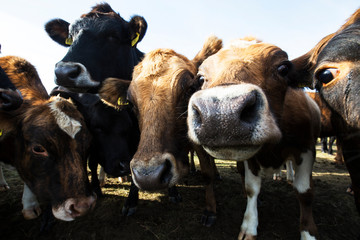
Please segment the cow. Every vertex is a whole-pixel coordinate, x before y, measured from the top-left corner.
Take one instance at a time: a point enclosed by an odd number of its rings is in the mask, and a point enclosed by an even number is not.
[[[300,230],[302,239],[313,239],[317,234],[317,229],[312,214],[313,189],[312,178],[312,169],[316,154],[315,147],[316,141],[320,128],[320,111],[315,102],[301,90],[290,87],[291,79],[292,64],[288,59],[286,52],[271,44],[265,43],[253,38],[235,40],[215,54],[206,59],[199,68],[197,77],[203,84],[200,91],[194,93],[190,99],[188,107],[188,136],[194,143],[202,146],[209,154],[218,159],[225,159],[237,161],[239,171],[242,175],[244,188],[247,196],[247,205],[238,239],[255,239],[257,235],[258,218],[257,205],[257,198],[260,191],[262,169],[278,169],[287,159],[293,159],[295,170],[294,188],[297,194],[300,206]]]
[[[51,20],[45,24],[45,29],[48,34],[53,40],[61,45],[69,48],[67,53],[61,61],[56,64],[55,69],[55,84],[63,86],[74,92],[87,92],[96,93],[100,88],[102,83],[106,78],[111,77],[119,78],[127,80],[131,80],[131,78],[134,66],[142,59],[143,53],[137,49],[137,45],[143,38],[146,32],[147,27],[147,23],[143,17],[135,15],[127,22],[106,3],[95,5],[90,12],[82,15],[78,20],[71,24],[61,19],[55,19]]]
[[[335,126],[337,133],[337,140],[342,146],[343,156],[345,164],[349,172],[354,193],[355,205],[360,215],[360,130],[360,103],[360,99],[358,93],[360,85],[360,67],[359,63],[360,57],[360,9],[358,9],[337,31],[323,38],[315,47],[305,54],[297,58],[292,61],[299,75],[299,85],[307,85],[317,89],[321,97],[331,110],[332,114],[336,115],[339,120]]]
[[[88,164],[91,171],[91,184],[97,196],[102,196],[99,180],[97,174],[98,165],[100,165],[105,173],[113,177],[125,176],[130,174],[130,161],[136,151],[139,140],[139,132],[137,120],[130,105],[125,101],[116,100],[116,105],[109,103],[95,94],[70,92],[65,87],[58,87],[53,89],[50,95],[59,95],[63,97],[72,99],[77,108],[82,114],[89,130],[92,136],[91,145],[89,152],[89,160]],[[131,81],[109,78],[104,81],[103,88],[100,89],[101,95],[110,97],[116,94],[123,94],[126,98],[126,92]],[[121,89],[117,88],[109,88],[111,81],[121,82],[125,87]]]
[[[0,66],[0,145],[2,138],[3,134],[7,134],[12,131],[17,127],[14,118],[15,118],[14,114],[14,110],[18,109],[21,105],[23,100],[21,94],[15,87],[10,80],[4,70]],[[1,164],[0,166],[0,191],[4,191],[9,189],[9,186],[6,181],[4,177]],[[2,131],[7,128],[6,132]]]
[[[140,140],[138,148],[130,164],[133,182],[139,188],[143,190],[152,191],[168,188],[172,189],[189,171],[189,164],[188,153],[193,148],[187,137],[187,129],[186,120],[188,99],[198,88],[200,84],[194,77],[197,71],[197,66],[206,58],[220,49],[223,41],[215,37],[211,37],[205,42],[201,51],[196,55],[192,61],[170,49],[158,49],[148,52],[142,61],[135,67],[132,80],[127,95],[128,101],[132,104],[139,123],[140,133]],[[202,173],[210,183],[215,177],[215,171],[211,166],[211,158],[200,148],[193,146],[200,160]],[[206,186],[206,208],[210,210],[216,207],[212,197],[212,187]],[[116,103],[118,97],[115,93],[111,99],[104,97],[107,102]],[[212,215],[207,214],[208,210],[204,215],[204,219],[215,219]]]
[[[337,119],[338,115],[332,113],[331,109],[327,106],[327,104],[320,96],[318,92],[311,92],[307,91],[306,93],[317,103],[321,111],[321,129],[319,137],[321,138],[322,150],[322,152],[327,152],[332,155],[332,145],[335,140],[337,132],[335,127],[339,119]],[[344,164],[343,163],[342,148],[339,141],[336,142],[337,148],[337,152],[335,158],[335,162],[340,165]],[[327,146],[327,138],[330,137],[329,148],[328,150]]]
[[[23,58],[12,56],[0,57],[0,66],[5,72],[13,84],[21,93],[23,97],[23,102],[19,108],[15,120],[18,127],[12,132],[5,136],[0,145],[1,152],[0,157],[1,161],[7,164],[13,165],[26,185],[39,201],[49,205],[54,216],[59,219],[66,221],[70,221],[85,214],[95,206],[96,196],[91,192],[85,165],[91,136],[81,115],[72,102],[58,96],[50,98],[41,81],[34,66]],[[4,132],[9,131],[4,128]]]

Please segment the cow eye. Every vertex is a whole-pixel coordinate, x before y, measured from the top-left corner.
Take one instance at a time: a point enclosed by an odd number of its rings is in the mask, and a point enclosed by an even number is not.
[[[291,68],[290,62],[286,62],[282,64],[277,68],[277,70],[280,75],[280,76],[285,77],[287,75],[288,75],[289,72]]]
[[[198,75],[197,78],[197,82],[199,87],[200,87],[204,84],[205,80],[205,77],[202,75]]]
[[[315,78],[324,85],[328,84],[329,83],[338,76],[340,71],[338,69],[334,68],[326,68],[328,69],[323,69],[319,71],[315,74]]]
[[[32,152],[38,155],[48,156],[48,154],[45,148],[42,146],[38,144],[36,146],[35,144],[32,148]]]

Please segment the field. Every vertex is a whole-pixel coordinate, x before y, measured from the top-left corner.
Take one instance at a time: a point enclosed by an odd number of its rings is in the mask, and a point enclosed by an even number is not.
[[[217,166],[223,179],[217,182],[215,189],[217,200],[218,215],[216,224],[210,228],[205,227],[200,224],[201,215],[204,208],[204,191],[202,178],[199,174],[189,175],[179,187],[179,191],[183,198],[182,202],[178,204],[170,203],[166,191],[156,193],[140,192],[140,200],[136,215],[129,217],[121,216],[121,209],[129,190],[130,183],[120,184],[117,179],[108,179],[104,189],[105,197],[98,200],[95,210],[83,217],[72,222],[65,222],[57,221],[48,233],[39,234],[40,219],[30,220],[24,220],[21,211],[22,182],[14,171],[5,170],[4,174],[11,188],[8,192],[0,192],[0,239],[57,239],[92,240],[137,239],[145,240],[186,239],[204,239],[208,240],[229,239],[237,239],[243,215],[246,205],[246,199],[242,191],[240,177],[235,168],[236,162],[216,160]],[[353,197],[345,192],[346,188],[350,182],[349,176],[344,166],[334,165],[333,156],[320,152],[319,147],[313,175],[315,187],[314,218],[319,231],[320,239],[356,239],[360,234],[360,220],[353,201]],[[271,176],[267,176],[263,179],[259,202],[259,218],[258,239],[301,239],[298,231],[299,211],[298,203],[292,187],[286,180],[278,181],[273,181]]]

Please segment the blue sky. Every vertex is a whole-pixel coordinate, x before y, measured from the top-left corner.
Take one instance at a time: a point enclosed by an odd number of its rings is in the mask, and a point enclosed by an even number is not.
[[[297,57],[307,52],[323,37],[337,30],[360,5],[359,0],[304,0],[300,1],[280,0],[236,0],[178,0],[135,0],[110,0],[106,2],[127,21],[134,15],[141,15],[147,20],[148,30],[143,40],[138,44],[138,48],[145,53],[157,48],[170,48],[192,59],[200,49],[205,39],[210,35],[214,34],[223,40],[225,44],[230,40],[250,35],[279,46],[288,53],[290,59]],[[13,0],[9,1],[2,1],[0,11],[0,43],[2,47],[2,55],[16,55],[24,58],[31,62],[37,69],[44,84],[49,92],[54,86],[54,66],[65,54],[67,49],[54,42],[49,38],[44,30],[44,24],[52,18],[61,18],[71,23],[85,13],[93,6],[102,1],[86,0],[65,0],[59,1],[37,0]]]

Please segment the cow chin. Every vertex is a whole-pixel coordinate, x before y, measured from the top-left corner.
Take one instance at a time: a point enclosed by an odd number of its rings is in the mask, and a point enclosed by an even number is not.
[[[237,161],[244,161],[249,159],[255,155],[261,148],[261,145],[255,145],[251,146],[247,146],[229,147],[211,147],[203,146],[204,150],[209,154],[215,158],[220,159],[232,160]]]
[[[72,221],[76,218],[82,216],[90,210],[95,206],[96,199],[96,195],[88,197],[87,197],[75,199],[76,198],[70,198],[65,201],[65,202],[58,206],[53,206],[52,209],[53,215],[58,219],[65,221]]]

